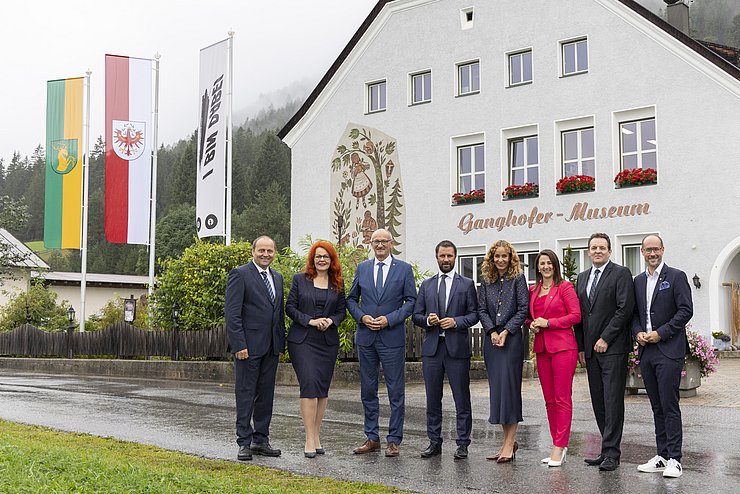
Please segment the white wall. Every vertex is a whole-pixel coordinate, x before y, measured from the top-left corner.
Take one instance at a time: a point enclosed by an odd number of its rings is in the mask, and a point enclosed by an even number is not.
[[[460,29],[459,9],[470,6],[468,1],[392,2],[381,14],[310,111],[285,140],[292,143],[293,169],[291,243],[295,249],[304,234],[329,238],[330,201],[317,201],[316,197],[328,197],[331,153],[348,121],[380,129],[398,139],[398,149],[406,202],[407,259],[434,268],[433,245],[447,237],[460,247],[486,245],[501,237],[515,243],[539,241],[540,248],[557,248],[559,239],[583,238],[598,230],[613,236],[659,232],[666,242],[665,262],[708,281],[716,254],[740,232],[737,159],[740,155],[740,83],[614,0],[563,0],[556,2],[501,1],[476,3],[473,29]],[[657,124],[659,185],[615,190],[612,179],[619,170],[616,112],[637,108],[654,108]],[[556,121],[585,116],[594,119],[596,156],[596,192],[557,196],[554,187],[559,175]],[[504,129],[535,124],[539,132],[540,197],[503,202],[500,195],[506,180]],[[633,217],[567,222],[557,217],[547,224],[472,231],[466,235],[457,228],[460,218],[469,212],[480,218],[498,217],[513,209],[516,214],[529,214],[534,207],[568,216],[575,202],[586,201],[593,207],[650,203],[649,214]],[[478,205],[450,207],[450,197],[455,187],[450,138],[471,133],[485,133],[487,201]],[[559,78],[559,40],[587,35],[589,47],[589,73]],[[534,59],[534,83],[524,86],[507,88],[506,53],[531,46]],[[455,98],[455,62],[475,58],[481,60],[481,93]],[[431,67],[433,103],[407,107],[407,73]],[[388,111],[364,115],[365,82],[387,77]],[[693,290],[695,308],[694,329],[707,334],[709,321],[710,290]],[[622,253],[615,249],[613,259],[620,263]],[[322,163],[326,173],[316,173]]]

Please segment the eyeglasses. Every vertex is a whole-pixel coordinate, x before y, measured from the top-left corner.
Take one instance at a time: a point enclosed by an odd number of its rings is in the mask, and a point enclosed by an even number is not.
[[[643,250],[644,252],[649,254],[653,253],[657,253],[664,249],[662,248],[664,247],[652,247],[648,248],[643,248]]]
[[[313,258],[316,260],[329,260],[332,258],[328,255],[317,255]]]
[[[386,245],[390,243],[392,241],[388,239],[383,239],[381,240],[375,240],[371,241],[372,246]]]

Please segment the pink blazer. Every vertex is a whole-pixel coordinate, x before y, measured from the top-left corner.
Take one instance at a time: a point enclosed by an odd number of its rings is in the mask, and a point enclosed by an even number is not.
[[[579,300],[573,285],[569,281],[564,281],[559,285],[553,286],[545,301],[544,314],[533,313],[534,302],[540,289],[541,283],[530,288],[530,317],[524,322],[528,327],[536,317],[542,317],[548,320],[550,327],[541,329],[535,336],[533,348],[535,353],[549,352],[554,353],[566,350],[577,350],[577,345],[573,330],[573,326],[581,321],[581,316]]]

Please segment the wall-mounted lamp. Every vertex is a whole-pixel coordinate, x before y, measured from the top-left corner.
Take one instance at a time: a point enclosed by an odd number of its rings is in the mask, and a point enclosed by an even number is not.
[[[692,279],[695,288],[700,289],[701,287],[701,283],[698,274],[695,274]]]

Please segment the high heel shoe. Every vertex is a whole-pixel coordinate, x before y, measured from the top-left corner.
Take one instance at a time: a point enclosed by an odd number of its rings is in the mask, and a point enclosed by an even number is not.
[[[515,441],[514,444],[512,451],[512,455],[507,457],[503,456],[499,456],[499,458],[495,461],[498,463],[505,463],[512,462],[516,457],[516,453],[518,449],[518,442]]]
[[[305,458],[316,458],[317,454],[317,452],[316,451],[308,452],[304,451],[304,454]]]
[[[566,462],[567,454],[567,447],[564,447],[562,451],[562,455],[560,460],[556,461],[551,459],[548,462],[548,467],[559,467]]]
[[[492,461],[496,461],[499,459],[500,455],[501,454],[497,453],[493,455],[491,455],[486,457],[486,460]]]

